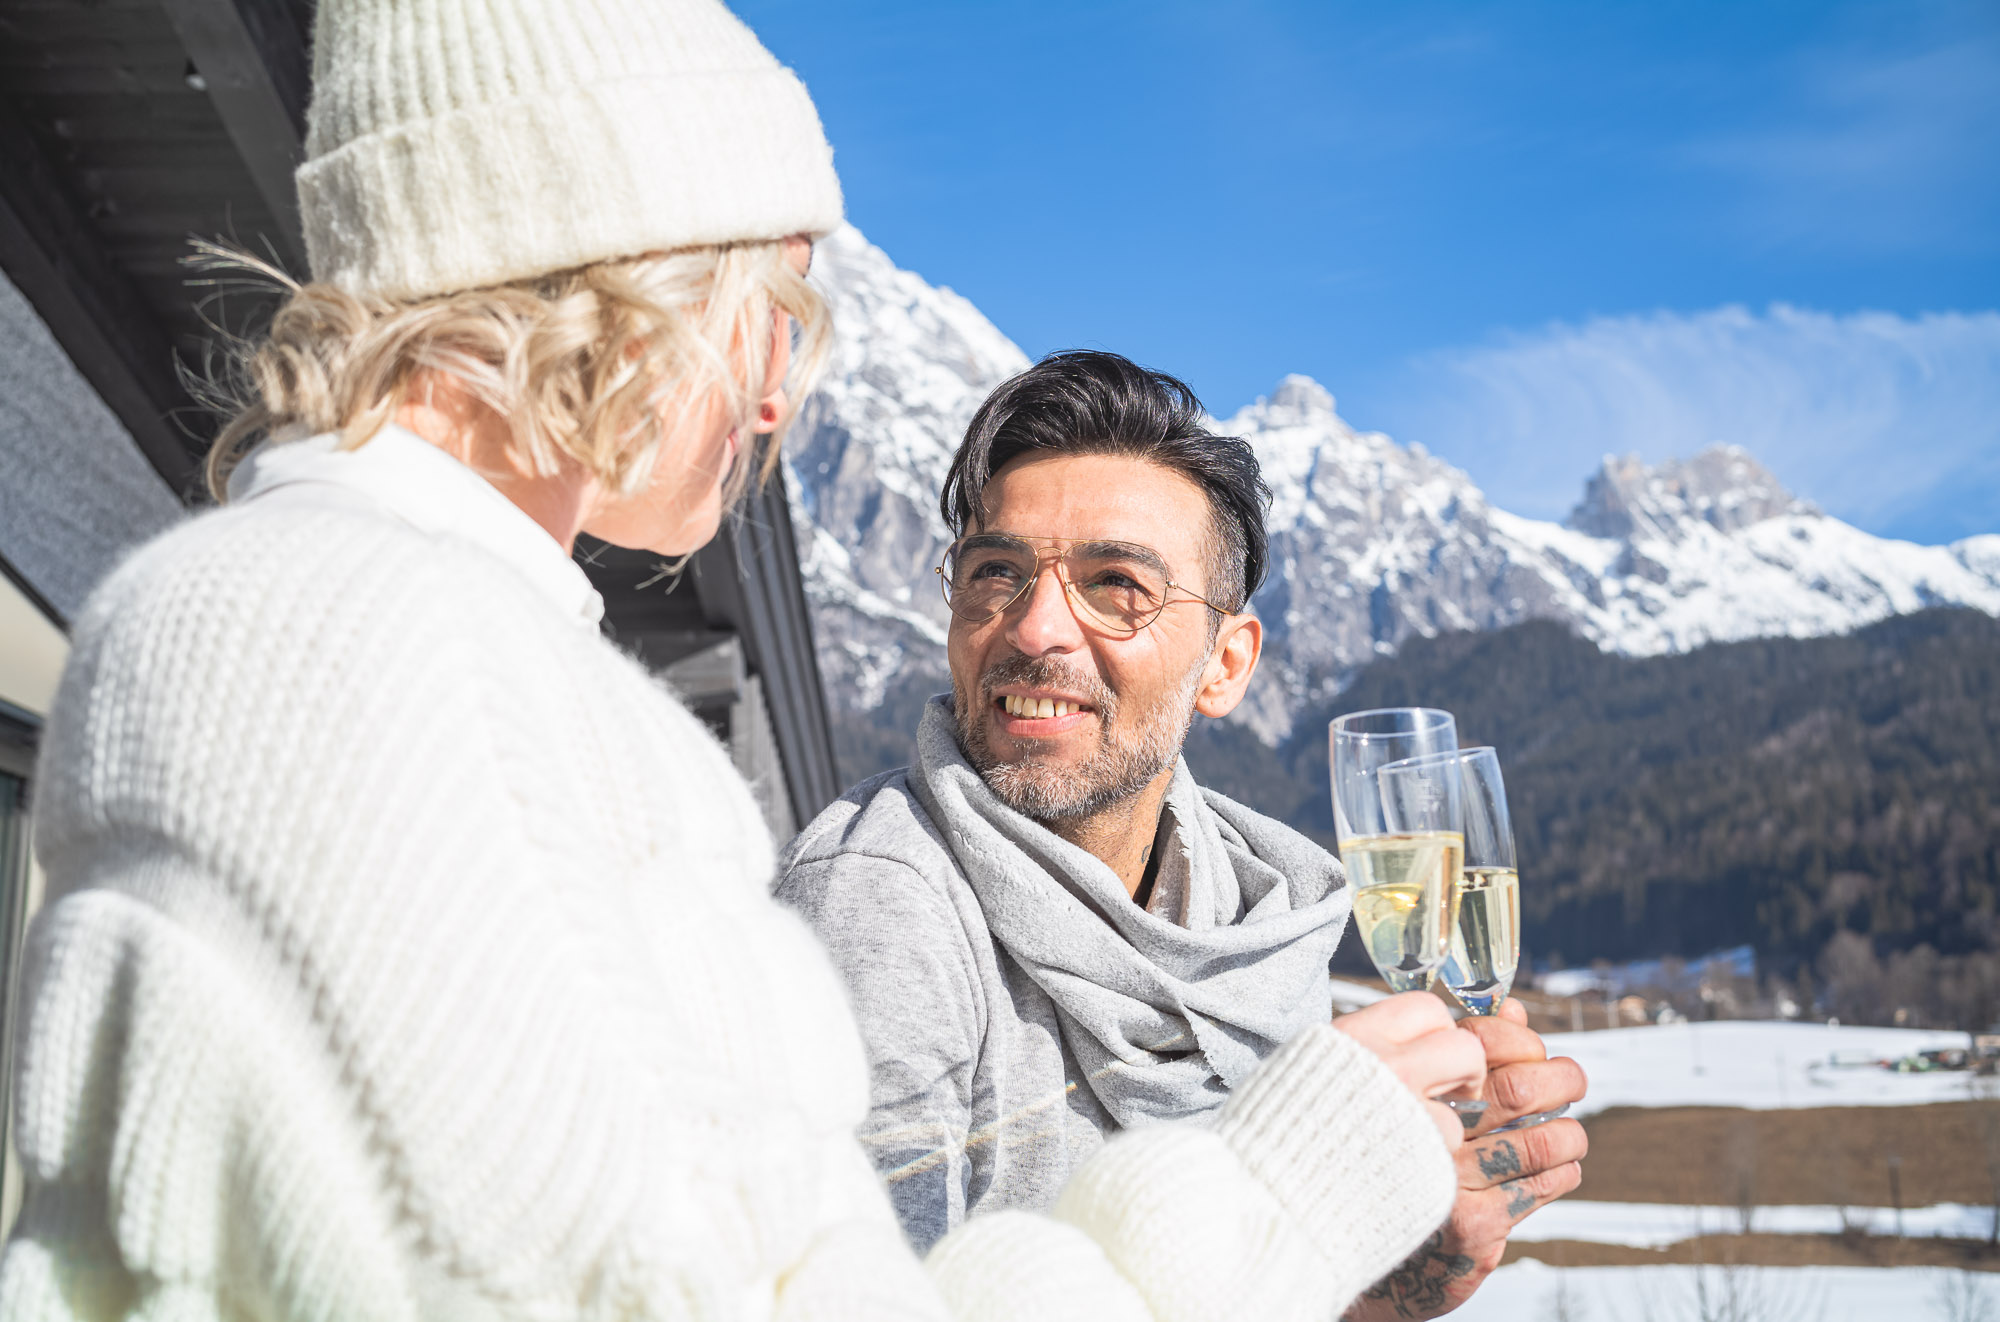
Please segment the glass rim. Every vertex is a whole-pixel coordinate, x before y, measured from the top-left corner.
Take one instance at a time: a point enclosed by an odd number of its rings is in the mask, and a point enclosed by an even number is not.
[[[1425,707],[1400,706],[1368,709],[1336,716],[1329,724],[1329,730],[1335,738],[1362,743],[1406,738],[1433,732],[1448,725],[1456,727],[1455,715],[1444,709]],[[1348,723],[1371,717],[1385,716],[1394,713],[1417,713],[1428,719],[1401,730],[1359,731],[1349,728]]]
[[[1415,776],[1430,777],[1441,773],[1460,782],[1464,801],[1464,832],[1467,868],[1482,865],[1516,867],[1519,850],[1514,836],[1513,815],[1504,787],[1504,772],[1496,749],[1491,744],[1451,750],[1435,750],[1384,763],[1373,769],[1385,785]]]
[[[1490,744],[1446,750],[1435,750],[1381,764],[1375,769],[1378,773],[1415,764],[1448,761],[1466,762],[1485,759],[1488,755],[1498,763],[1497,749]]]

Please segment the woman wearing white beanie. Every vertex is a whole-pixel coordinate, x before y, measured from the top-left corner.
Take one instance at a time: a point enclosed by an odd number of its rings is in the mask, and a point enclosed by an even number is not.
[[[54,899],[31,937],[17,1106],[27,1202],[0,1264],[0,1318],[250,1319],[1331,1317],[1435,1228],[1452,1203],[1451,1133],[1420,1098],[1480,1076],[1479,1048],[1432,1004],[1400,998],[1279,1051],[1207,1128],[1142,1130],[1113,1142],[1081,1170],[1053,1214],[978,1217],[917,1263],[851,1133],[867,1105],[864,1057],[831,969],[804,930],[765,896],[773,853],[748,791],[702,726],[596,632],[601,605],[567,552],[579,531],[674,556],[698,548],[750,473],[747,436],[782,425],[794,320],[805,387],[828,334],[824,306],[802,276],[811,241],[841,218],[831,159],[806,91],[714,0],[320,0],[308,160],[298,177],[315,282],[294,292],[248,365],[250,397],[210,464],[229,501],[137,552],[85,609],[43,749],[36,835]]]

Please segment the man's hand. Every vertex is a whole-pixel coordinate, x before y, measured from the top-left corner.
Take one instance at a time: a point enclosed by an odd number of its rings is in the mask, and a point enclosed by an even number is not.
[[[1483,1092],[1490,1104],[1480,1126],[1455,1154],[1461,1190],[1450,1219],[1412,1256],[1371,1289],[1347,1313],[1350,1322],[1429,1318],[1449,1312],[1464,1302],[1500,1263],[1511,1228],[1528,1213],[1578,1187],[1588,1140],[1579,1122],[1566,1118],[1498,1135],[1490,1131],[1515,1119],[1580,1101],[1587,1085],[1582,1069],[1570,1058],[1548,1059],[1541,1038],[1526,1027],[1526,1014],[1518,1002],[1508,1000],[1495,1017],[1464,1019],[1459,1027],[1477,1035],[1485,1049],[1488,1072]]]

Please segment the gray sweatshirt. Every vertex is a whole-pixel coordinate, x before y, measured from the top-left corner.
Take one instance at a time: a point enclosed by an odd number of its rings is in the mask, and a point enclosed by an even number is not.
[[[1197,786],[1183,762],[1177,769],[1161,822],[1162,855],[1150,909],[1139,910],[1106,864],[999,803],[958,753],[947,708],[934,701],[919,733],[919,765],[867,780],[822,813],[788,849],[775,892],[814,928],[845,978],[871,1062],[872,1110],[859,1135],[883,1177],[906,1232],[920,1253],[977,1209],[1047,1208],[1075,1168],[1121,1126],[1205,1116],[1270,1050],[1331,1013],[1326,965],[1348,917],[1348,892],[1338,862],[1303,837]]]

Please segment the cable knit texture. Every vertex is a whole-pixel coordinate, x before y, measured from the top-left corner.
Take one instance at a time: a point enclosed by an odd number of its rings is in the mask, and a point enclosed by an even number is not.
[[[408,299],[507,282],[595,262],[694,245],[827,233],[841,222],[841,193],[818,117],[803,85],[717,0],[320,0],[306,159],[296,176],[312,275],[354,292]]]
[[[1115,1141],[1079,1170],[1054,1217],[978,1217],[942,1243],[928,1275],[910,1254],[853,1132],[868,1106],[864,1057],[832,967],[801,924],[766,896],[773,855],[753,801],[721,746],[653,680],[487,548],[380,513],[273,502],[205,514],[153,543],[112,577],[84,611],[43,750],[36,828],[54,899],[31,935],[17,1107],[28,1200],[0,1266],[0,1318],[294,1319],[705,1318],[1325,1318],[1415,1245],[1450,1205],[1451,1166],[1421,1110],[1374,1059],[1329,1031],[1309,1032],[1252,1076],[1212,1130],[1161,1128]]]

